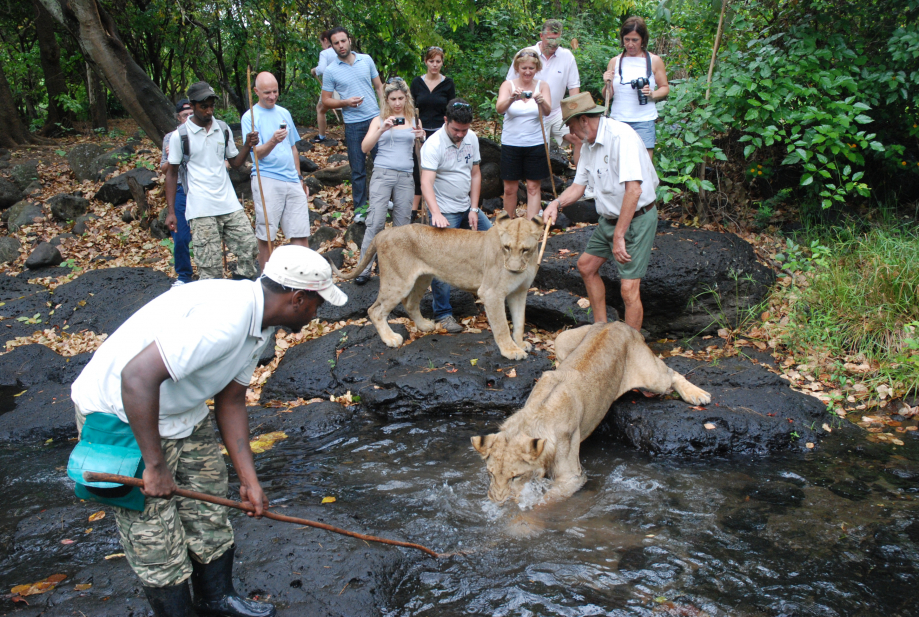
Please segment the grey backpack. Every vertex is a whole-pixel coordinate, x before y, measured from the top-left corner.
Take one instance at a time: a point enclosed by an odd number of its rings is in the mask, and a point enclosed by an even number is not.
[[[187,164],[190,158],[190,150],[187,126],[184,122],[177,129],[181,141],[182,151],[182,161],[179,166],[178,172],[179,180],[187,196],[190,188],[187,182]],[[228,146],[231,132],[227,124],[220,120],[215,118],[214,120],[223,134],[224,140],[224,159],[226,159],[226,153]]]

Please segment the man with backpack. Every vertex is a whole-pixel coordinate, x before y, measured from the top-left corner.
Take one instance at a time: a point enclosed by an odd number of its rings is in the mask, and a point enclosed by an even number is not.
[[[253,279],[258,273],[256,239],[249,219],[235,193],[225,165],[226,160],[234,167],[239,167],[245,163],[253,147],[258,144],[258,132],[247,134],[241,149],[236,148],[230,128],[222,121],[213,119],[217,93],[205,82],[197,82],[189,87],[187,94],[193,113],[170,137],[168,159],[170,166],[166,174],[167,226],[172,231],[176,230],[175,202],[177,182],[180,176],[187,198],[186,215],[191,231],[195,260],[198,266],[199,279],[223,278],[222,249],[223,243],[237,258],[236,278]]]

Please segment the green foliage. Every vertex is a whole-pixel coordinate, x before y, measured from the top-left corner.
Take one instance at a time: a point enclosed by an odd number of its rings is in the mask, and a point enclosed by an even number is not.
[[[822,245],[819,240],[813,240],[810,244],[808,252],[789,237],[786,241],[786,252],[775,254],[775,260],[780,263],[783,271],[779,273],[780,277],[811,271],[816,266],[826,266],[831,253],[830,249]]]

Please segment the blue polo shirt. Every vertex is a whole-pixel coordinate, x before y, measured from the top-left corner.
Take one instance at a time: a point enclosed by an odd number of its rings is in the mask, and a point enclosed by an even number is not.
[[[268,155],[259,159],[259,173],[263,176],[272,178],[281,181],[298,183],[299,179],[295,167],[292,147],[296,145],[299,136],[291,116],[288,110],[276,104],[272,109],[267,109],[257,104],[253,108],[255,116],[255,129],[259,134],[259,144],[266,143],[280,127],[281,122],[286,122],[288,134],[286,141],[276,145]],[[252,131],[250,113],[246,110],[241,119],[241,129],[244,136]],[[256,176],[254,153],[249,156],[253,159],[251,175]]]
[[[362,104],[356,108],[350,107],[341,108],[345,123],[357,123],[373,119],[381,114],[377,101],[377,94],[371,81],[379,75],[374,62],[369,55],[353,52],[355,57],[354,63],[350,64],[340,59],[337,55],[330,61],[323,74],[323,90],[327,92],[337,91],[343,100],[360,95],[364,97]]]

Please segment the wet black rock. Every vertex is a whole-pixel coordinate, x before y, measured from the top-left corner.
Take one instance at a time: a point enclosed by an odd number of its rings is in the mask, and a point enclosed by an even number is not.
[[[725,528],[735,531],[748,533],[763,530],[768,522],[769,514],[766,507],[759,507],[742,507],[729,512],[722,516],[721,523]]]
[[[565,188],[566,184],[566,180],[553,174],[551,178],[546,178],[542,180],[540,188],[543,193],[551,194],[553,187],[552,181],[554,178],[556,192],[561,193]]]
[[[530,292],[527,297],[525,318],[525,322],[547,330],[557,330],[567,327],[576,327],[593,323],[591,311],[580,307],[578,303],[582,298],[565,291],[554,291],[552,292]],[[607,319],[618,320],[618,314],[614,308],[607,306]]]
[[[485,214],[489,215],[489,216],[500,210],[504,209],[503,200],[501,197],[492,197],[494,198],[484,199],[484,200],[480,207]]]
[[[314,250],[318,250],[323,243],[333,240],[339,236],[341,232],[335,228],[328,226],[322,225],[312,232],[309,238],[309,247]]]
[[[19,240],[11,236],[0,237],[0,263],[8,263],[16,260],[19,256],[19,251],[21,247]]]
[[[92,143],[84,143],[76,146],[69,151],[67,155],[67,159],[71,169],[79,182],[83,182],[89,180],[93,181],[97,180],[99,169],[95,168],[93,164],[94,160],[105,152],[105,148],[99,145]]]
[[[552,173],[558,176],[564,175],[568,171],[569,159],[566,153],[554,144],[550,148],[550,161]]]
[[[742,489],[742,494],[745,498],[777,506],[786,506],[795,507],[800,506],[805,497],[804,491],[800,488],[790,483],[778,481],[771,481],[754,484],[750,484]]]
[[[346,180],[351,180],[351,169],[349,163],[338,167],[329,167],[320,169],[311,175],[321,182],[324,186],[333,187],[340,185]]]
[[[481,160],[481,165],[492,163],[500,166],[501,156],[501,146],[496,141],[483,137],[480,134],[478,137]]]
[[[771,270],[758,263],[753,247],[734,234],[673,227],[661,220],[647,273],[643,279],[641,292],[645,313],[643,327],[656,337],[665,335],[688,336],[718,330],[720,321],[734,324],[742,312],[759,303],[766,295],[775,278]],[[586,297],[586,289],[575,264],[595,228],[585,227],[551,237],[548,241],[545,256],[535,280],[535,285],[542,289],[561,289]],[[611,260],[601,267],[600,274],[606,287],[607,303],[623,313],[617,266]]]
[[[500,165],[493,162],[486,162],[480,165],[481,177],[481,191],[480,195],[482,199],[487,200],[498,198],[499,200],[503,192],[503,181],[500,175]]]
[[[85,198],[70,194],[59,194],[49,199],[46,203],[50,208],[52,216],[60,221],[69,221],[74,220],[83,215],[88,211],[89,203]]]
[[[20,189],[11,182],[5,178],[0,177],[0,209],[6,209],[13,205],[22,199],[23,193]]]
[[[318,170],[319,166],[309,158],[303,155],[299,156],[300,167],[301,173],[311,173]]]
[[[762,453],[779,450],[805,450],[805,443],[815,443],[827,433],[820,427],[827,417],[826,407],[817,399],[791,390],[785,380],[761,367],[737,358],[724,359],[716,366],[680,357],[672,357],[665,360],[666,364],[712,395],[711,404],[698,409],[677,398],[649,398],[630,392],[615,402],[604,421],[604,426],[620,439],[641,450],[660,455],[711,456],[733,453]],[[715,425],[713,429],[706,429],[705,424]]]
[[[100,218],[94,214],[90,213],[77,217],[77,218],[72,229],[72,233],[78,236],[83,235],[87,230],[87,222],[93,220]]]
[[[306,139],[302,139],[297,141],[295,145],[299,153],[312,151],[314,147],[312,143],[311,143]]]
[[[432,334],[396,349],[385,347],[372,324],[364,327],[350,326],[290,349],[262,390],[263,399],[328,398],[330,394],[340,395],[348,391],[361,397],[361,405],[372,412],[392,417],[460,412],[479,413],[510,413],[523,406],[536,378],[553,367],[545,352],[534,352],[524,361],[510,361],[500,355],[491,333],[450,335]],[[395,325],[393,329],[407,340],[407,332],[403,326]],[[516,369],[516,377],[507,377],[506,372]]]
[[[340,404],[327,401],[294,407],[289,410],[276,408],[254,407],[249,407],[249,420],[250,426],[259,426],[259,432],[282,431],[287,433],[289,437],[312,438],[323,437],[349,425],[354,418],[354,412]]]
[[[562,209],[562,211],[572,223],[583,223],[596,224],[599,219],[596,209],[595,204],[593,200],[581,200],[569,205]]]
[[[361,248],[366,231],[366,223],[362,221],[358,222],[352,222],[347,229],[344,235],[343,241],[347,244],[353,242],[359,249]]]
[[[14,184],[22,190],[25,190],[31,183],[39,178],[38,171],[39,160],[28,160],[12,167],[10,171],[10,177]]]
[[[31,270],[35,270],[58,265],[63,262],[63,257],[57,247],[48,242],[40,242],[33,250],[25,262],[25,267]]]
[[[551,227],[552,230],[559,230],[563,231],[567,229],[572,226],[571,220],[567,217],[565,213],[558,213],[554,222]]]
[[[316,315],[321,319],[332,322],[366,317],[368,308],[375,302],[379,291],[379,277],[374,275],[366,285],[359,286],[350,281],[339,283],[339,287],[348,295],[348,301],[345,305],[338,307],[325,302],[321,307]],[[472,294],[451,287],[450,300],[454,317],[460,319],[471,316],[478,315],[481,311]],[[422,315],[428,318],[433,318],[432,299],[432,294],[427,291],[420,304]],[[409,317],[400,303],[392,312],[392,317]]]
[[[169,289],[172,281],[166,274],[147,268],[118,267],[92,270],[54,289],[53,300],[56,307],[50,323],[58,326],[69,325],[71,331],[90,330],[94,332],[111,334],[135,312],[151,300]]]
[[[61,356],[45,346],[35,344],[17,347],[0,357],[0,396],[11,409],[0,415],[0,441],[7,442],[38,441],[50,438],[67,439],[76,436],[73,404],[70,398],[70,386],[91,357],[90,352],[70,357]]]
[[[870,486],[858,480],[850,479],[845,479],[834,483],[828,487],[830,491],[839,496],[852,501],[862,501],[866,499],[870,496],[871,490]]]
[[[16,204],[3,213],[7,216],[7,223],[9,231],[13,232],[18,230],[22,226],[29,225],[43,219],[46,214],[40,205],[27,201],[21,201]]]
[[[115,205],[119,205],[133,198],[128,187],[128,178],[133,177],[146,190],[153,188],[156,184],[156,173],[151,170],[143,168],[138,168],[114,177],[105,182],[93,198]]]

